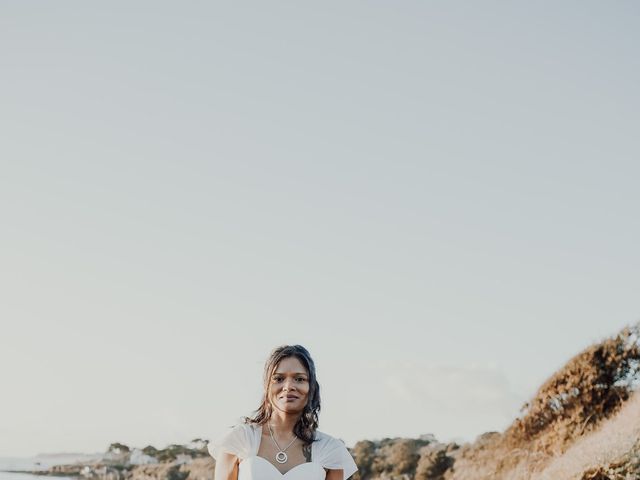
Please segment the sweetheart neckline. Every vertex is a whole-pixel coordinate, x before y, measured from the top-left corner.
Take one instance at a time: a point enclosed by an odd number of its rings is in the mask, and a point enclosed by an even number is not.
[[[260,425],[253,429],[257,437],[257,444],[254,456],[262,459],[270,465],[283,477],[293,470],[307,463],[314,463],[312,459],[316,457],[313,454],[313,443],[312,446],[312,453],[310,462],[305,462],[297,465],[288,470],[284,473],[280,472],[278,468],[267,459],[259,455],[258,454],[262,441],[262,437],[264,425]]]
[[[265,458],[256,454],[257,455],[252,455],[247,457],[240,462],[241,463],[247,460],[255,458],[259,458],[263,460],[275,470],[279,474],[284,478],[287,475],[294,470],[305,465],[310,464],[314,464],[320,466],[320,464],[312,461],[299,464],[295,466],[283,473],[278,470],[278,468]]]

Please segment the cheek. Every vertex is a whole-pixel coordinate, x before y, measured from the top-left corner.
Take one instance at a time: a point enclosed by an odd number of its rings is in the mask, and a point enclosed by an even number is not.
[[[277,388],[273,385],[272,384],[269,388],[268,395],[270,401],[273,402],[277,395]]]

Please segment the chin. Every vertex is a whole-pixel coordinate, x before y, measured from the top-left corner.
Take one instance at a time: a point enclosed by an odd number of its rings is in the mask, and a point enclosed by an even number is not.
[[[303,408],[289,405],[285,405],[281,407],[281,410],[287,413],[299,413],[303,411]]]

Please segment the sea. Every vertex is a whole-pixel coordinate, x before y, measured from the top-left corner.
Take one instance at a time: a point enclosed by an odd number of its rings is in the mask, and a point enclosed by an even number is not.
[[[45,480],[46,477],[24,473],[7,472],[4,470],[21,471],[34,471],[45,470],[55,465],[66,464],[72,464],[81,461],[89,461],[101,458],[101,454],[70,454],[44,454],[31,457],[0,457],[0,480]],[[72,480],[73,477],[54,477],[58,480]]]

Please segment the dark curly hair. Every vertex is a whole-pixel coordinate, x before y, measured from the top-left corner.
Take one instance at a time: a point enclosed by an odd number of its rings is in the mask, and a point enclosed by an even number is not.
[[[283,345],[273,349],[265,364],[264,371],[264,391],[262,403],[253,417],[244,417],[245,423],[263,425],[267,423],[273,413],[273,408],[269,399],[269,394],[271,377],[282,359],[290,357],[295,357],[304,365],[308,373],[310,386],[307,403],[300,417],[294,426],[294,434],[303,441],[304,445],[309,445],[315,440],[315,432],[318,426],[318,418],[320,410],[320,387],[316,375],[316,371],[314,362],[306,348],[300,345]]]

